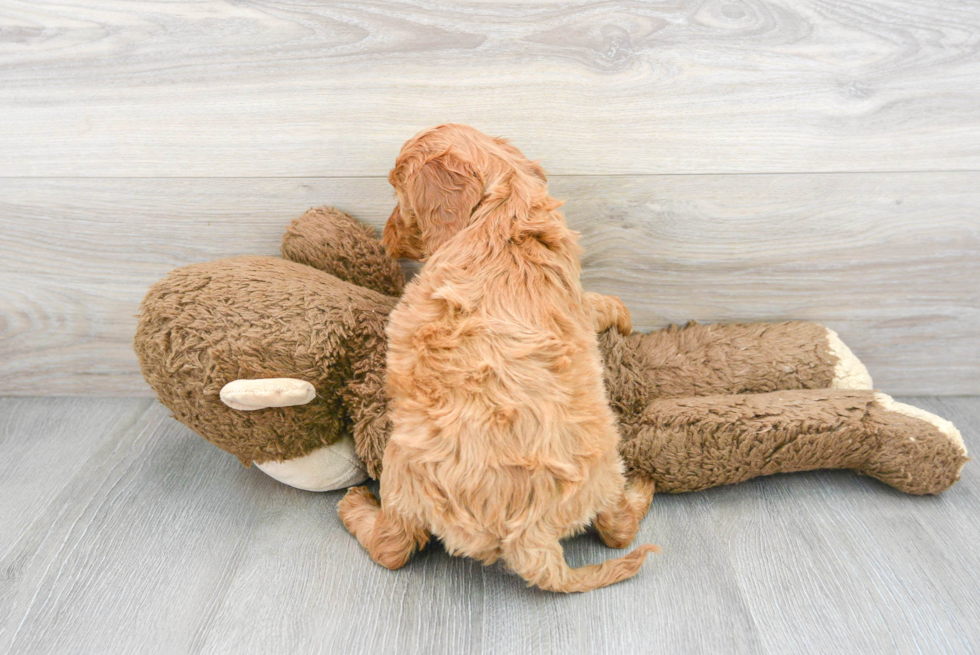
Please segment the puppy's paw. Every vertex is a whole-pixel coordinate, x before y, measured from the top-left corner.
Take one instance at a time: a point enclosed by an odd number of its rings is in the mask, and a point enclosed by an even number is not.
[[[597,333],[602,333],[614,325],[621,334],[626,335],[631,333],[632,328],[630,312],[618,297],[590,292],[585,292],[584,297],[585,301],[594,314]]]
[[[626,489],[626,497],[631,507],[636,513],[637,519],[642,519],[647,513],[652,503],[655,491],[655,485],[652,481],[637,477],[632,479],[629,483]]]
[[[345,527],[353,534],[357,535],[364,521],[375,516],[380,508],[380,503],[367,487],[361,486],[350,488],[338,505],[338,513]]]
[[[613,310],[613,314],[615,318],[615,325],[618,331],[623,335],[629,335],[632,331],[632,324],[630,312],[623,302],[616,296],[606,296]]]

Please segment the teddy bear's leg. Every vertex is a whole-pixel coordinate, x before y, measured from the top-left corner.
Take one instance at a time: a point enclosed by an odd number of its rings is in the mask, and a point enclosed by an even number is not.
[[[605,545],[611,548],[626,548],[634,539],[638,530],[640,522],[649,509],[654,494],[655,486],[652,481],[645,479],[636,479],[626,487],[624,491],[611,506],[599,512],[594,521],[594,525],[600,537]]]
[[[645,334],[636,333],[624,338],[610,331],[602,335],[601,344],[609,368],[626,381],[642,379],[648,399],[766,392],[793,389],[872,389],[872,380],[865,367],[832,330],[818,324],[799,322],[772,324],[717,324],[701,325],[693,322],[683,327],[674,327]],[[617,385],[615,378],[607,384]]]
[[[405,565],[413,553],[427,543],[429,535],[424,527],[407,518],[387,510],[383,510],[374,495],[365,487],[355,487],[350,489],[338,505],[338,512],[345,526],[358,540],[375,562],[389,569],[398,569]]]
[[[286,259],[318,269],[350,283],[368,288],[390,296],[400,296],[404,286],[404,275],[397,261],[388,256],[377,237],[374,229],[343,212],[330,207],[323,207],[310,210],[291,223],[282,239],[281,250],[282,256]]]
[[[654,482],[658,491],[676,493],[740,482],[761,475],[828,468],[846,468],[870,475],[904,492],[916,494],[942,493],[958,479],[968,456],[960,434],[952,424],[928,412],[897,403],[885,395],[867,390],[787,390],[773,393],[664,399],[651,402],[620,446],[628,473]]]

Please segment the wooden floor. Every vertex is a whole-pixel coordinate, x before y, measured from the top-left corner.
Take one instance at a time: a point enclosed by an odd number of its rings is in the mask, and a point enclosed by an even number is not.
[[[149,399],[0,398],[0,584],[0,653],[67,653],[505,653],[977,653],[980,642],[980,467],[968,463],[960,482],[940,497],[911,497],[845,471],[779,476],[693,494],[656,497],[639,537],[663,546],[635,579],[584,595],[556,596],[528,588],[505,570],[449,556],[435,543],[398,572],[375,567],[341,525],[334,510],[341,493],[314,494],[282,486],[254,469],[248,470],[171,419],[160,405]],[[972,451],[980,449],[980,397],[904,399],[955,421]],[[588,535],[567,542],[568,559],[576,565],[603,560],[613,554]]]

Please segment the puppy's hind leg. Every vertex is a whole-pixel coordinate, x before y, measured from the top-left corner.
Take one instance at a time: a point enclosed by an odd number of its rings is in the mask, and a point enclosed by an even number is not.
[[[600,537],[605,545],[611,548],[625,548],[633,541],[637,533],[640,521],[648,511],[654,494],[654,482],[646,480],[638,479],[630,484],[611,504],[599,512],[594,521],[595,526]]]
[[[366,487],[354,487],[349,490],[338,506],[338,513],[346,528],[354,535],[376,563],[393,570],[403,567],[415,551],[425,546],[429,538],[428,530],[415,521],[380,507],[379,503]]]

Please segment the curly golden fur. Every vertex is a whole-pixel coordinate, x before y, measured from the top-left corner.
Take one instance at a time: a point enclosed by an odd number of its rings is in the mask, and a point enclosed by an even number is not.
[[[614,325],[624,334],[630,331],[629,313],[618,299],[582,291],[577,234],[569,230],[555,200],[548,195],[544,171],[507,143],[461,125],[443,125],[423,132],[405,144],[390,175],[399,202],[383,233],[388,253],[427,261],[389,318],[387,370],[393,432],[384,454],[380,505],[365,488],[351,489],[339,508],[344,523],[380,565],[398,569],[434,532],[451,552],[491,563],[501,559],[529,583],[554,592],[586,591],[632,577],[655,546],[643,545],[624,557],[574,570],[566,564],[559,540],[594,524],[604,543],[620,549],[632,542],[653,495],[652,483],[627,486],[618,450],[619,433],[604,390],[596,333]]]

